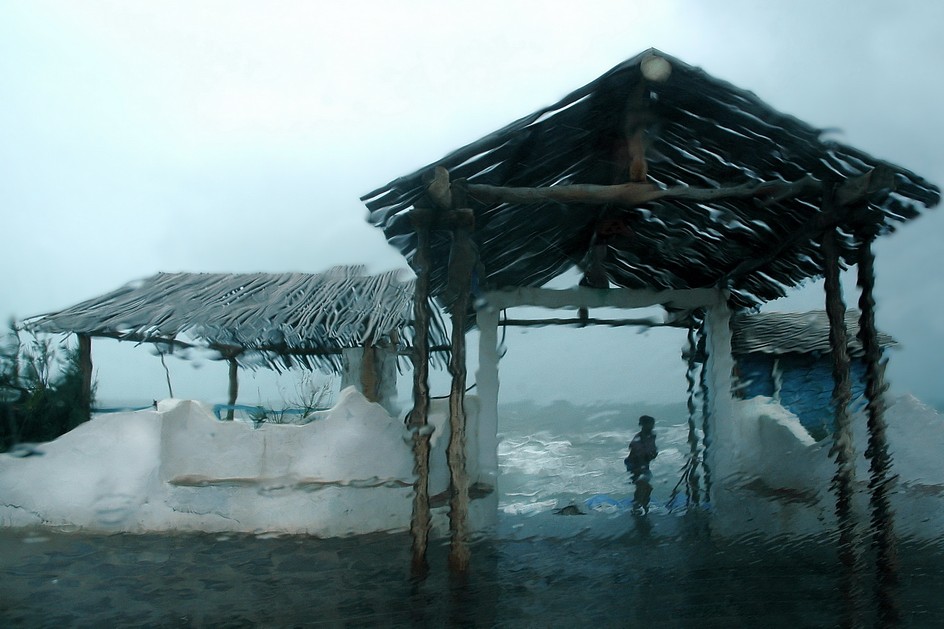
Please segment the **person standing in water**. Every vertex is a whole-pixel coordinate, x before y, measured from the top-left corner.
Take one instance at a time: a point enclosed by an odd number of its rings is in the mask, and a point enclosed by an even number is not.
[[[624,460],[627,469],[630,473],[632,481],[635,485],[633,513],[648,513],[650,496],[652,491],[652,476],[649,466],[650,462],[657,457],[658,452],[656,447],[654,429],[655,419],[648,415],[642,415],[639,419],[640,430],[633,438],[629,445],[629,454]]]

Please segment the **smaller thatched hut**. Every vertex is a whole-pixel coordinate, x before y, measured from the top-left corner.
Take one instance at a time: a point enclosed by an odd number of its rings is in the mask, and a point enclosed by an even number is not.
[[[354,385],[370,400],[390,408],[396,397],[397,358],[407,355],[412,338],[413,279],[404,279],[398,270],[369,276],[363,266],[342,266],[316,274],[298,273],[160,273],[65,309],[27,319],[24,327],[35,332],[77,334],[88,392],[92,378],[91,339],[95,337],[155,344],[162,353],[194,348],[209,350],[211,357],[229,362],[229,405],[235,405],[238,394],[238,368],[268,367],[280,371],[298,366],[342,375],[342,386]],[[434,317],[431,333],[433,344],[442,346],[446,340],[440,320]]]
[[[823,310],[803,313],[774,312],[736,315],[732,319],[732,350],[736,376],[735,393],[742,399],[764,396],[772,398],[794,413],[814,438],[820,440],[832,434],[835,429],[835,412],[832,405],[833,381],[828,317]],[[848,309],[845,316],[850,360],[851,387],[854,407],[861,408],[865,393],[867,367],[861,342],[854,334],[860,314],[857,310]],[[879,332],[879,343],[883,349],[896,345],[894,338]]]

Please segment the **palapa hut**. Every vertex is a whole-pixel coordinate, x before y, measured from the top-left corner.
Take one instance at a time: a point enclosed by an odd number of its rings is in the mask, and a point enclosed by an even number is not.
[[[91,340],[94,336],[156,345],[162,353],[195,348],[210,350],[211,357],[229,362],[229,406],[235,405],[238,396],[238,367],[282,370],[298,366],[342,375],[342,386],[353,385],[369,399],[391,410],[396,398],[397,359],[408,353],[412,337],[413,280],[404,280],[397,271],[368,276],[363,266],[345,266],[314,274],[282,273],[223,274],[219,273],[161,273],[60,311],[30,318],[23,325],[36,332],[77,334],[87,391],[91,390]],[[438,319],[433,318],[432,343],[441,346],[446,340]]]
[[[573,323],[592,323],[590,308],[664,306],[666,324],[691,326],[693,338],[707,336],[709,405],[703,437],[732,438],[724,410],[731,397],[729,313],[776,299],[808,278],[825,276],[836,415],[837,515],[843,548],[851,547],[851,476],[848,403],[850,396],[845,310],[838,279],[841,268],[857,264],[861,289],[859,334],[866,363],[873,464],[873,507],[881,523],[888,483],[882,419],[880,347],[874,322],[872,241],[939,202],[939,189],[911,172],[824,137],[822,131],[771,108],[756,96],[656,50],[649,50],[623,63],[555,103],[363,196],[371,221],[405,257],[417,274],[415,399],[411,416],[419,471],[413,525],[415,565],[423,566],[428,518],[422,474],[428,390],[424,360],[427,293],[449,307],[453,322],[452,383],[452,566],[463,570],[468,560],[465,512],[468,501],[462,451],[465,330],[477,326],[480,336],[478,388],[482,406],[479,429],[496,428],[498,376],[496,344],[500,310],[521,304],[577,310]],[[551,291],[540,287],[576,265],[583,273],[579,288]],[[707,463],[723,464],[708,448]]]

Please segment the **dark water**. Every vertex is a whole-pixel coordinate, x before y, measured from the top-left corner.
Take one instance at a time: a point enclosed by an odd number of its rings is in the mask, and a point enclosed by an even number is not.
[[[646,518],[635,517],[625,510],[590,510],[586,501],[600,493],[623,500],[632,492],[621,460],[635,428],[623,411],[608,409],[578,410],[565,405],[534,412],[511,409],[504,415],[499,453],[501,471],[497,529],[474,545],[470,573],[462,580],[448,575],[446,542],[438,540],[429,551],[430,575],[422,582],[410,580],[410,538],[403,534],[334,539],[207,534],[95,535],[38,530],[0,529],[0,628],[19,627],[778,627],[888,626],[896,614],[901,627],[944,627],[944,547],[904,540],[899,546],[898,584],[885,589],[893,614],[880,617],[873,556],[865,540],[860,541],[861,563],[852,570],[843,569],[830,530],[817,537],[767,538],[762,535],[725,539],[712,532],[712,514],[701,510],[686,514],[666,505],[688,451],[684,408],[644,409],[656,416],[660,455],[654,464],[655,508]],[[578,505],[587,515],[561,517],[552,511],[568,504]],[[841,593],[848,582],[856,587],[846,596]]]
[[[625,514],[610,519],[624,525],[622,533],[607,536],[563,530],[563,537],[511,538],[498,536],[475,543],[471,569],[466,579],[451,578],[446,568],[446,547],[440,543],[430,549],[431,575],[423,582],[412,581],[409,574],[409,538],[405,535],[380,535],[346,539],[196,535],[91,535],[18,530],[0,531],[0,626],[9,627],[281,627],[304,626],[347,627],[500,627],[645,626],[668,627],[839,627],[847,617],[849,607],[837,592],[843,576],[833,545],[825,540],[766,540],[755,538],[719,542],[709,535],[704,515],[638,518]],[[938,547],[902,544],[899,586],[892,593],[904,627],[932,627],[944,624],[944,556]],[[856,626],[881,626],[875,615],[871,569],[867,564],[855,574],[860,590],[853,602]],[[556,516],[562,520],[579,520],[581,516]]]

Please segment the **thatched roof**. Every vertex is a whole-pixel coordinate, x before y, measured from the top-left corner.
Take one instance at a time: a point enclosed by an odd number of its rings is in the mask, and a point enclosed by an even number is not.
[[[370,276],[362,266],[336,267],[319,274],[287,273],[224,274],[220,273],[161,273],[58,312],[37,316],[23,323],[29,330],[53,333],[73,333],[124,340],[166,344],[172,347],[205,347],[217,351],[216,359],[234,357],[241,365],[255,367],[261,364],[276,368],[300,366],[339,370],[341,349],[359,346],[369,341],[379,344],[389,341],[403,349],[412,339],[413,280],[403,280],[399,271]],[[444,345],[446,336],[439,319],[434,317],[430,343]]]
[[[464,178],[471,184],[530,188],[579,184],[614,185],[629,182],[628,127],[645,127],[648,181],[661,189],[683,186],[712,189],[772,182],[807,182],[802,191],[777,200],[761,194],[701,201],[665,198],[631,206],[544,202],[539,203],[501,202],[470,190],[467,205],[475,212],[475,238],[485,270],[484,288],[539,286],[585,260],[594,242],[607,245],[602,269],[611,285],[633,288],[677,289],[718,286],[731,287],[734,304],[753,305],[784,295],[784,289],[823,272],[818,239],[823,230],[837,225],[846,233],[887,234],[897,222],[908,220],[939,202],[939,189],[908,170],[881,161],[851,147],[824,139],[821,131],[769,107],[756,96],[653,49],[623,63],[563,99],[364,196],[370,219],[412,264],[417,240],[407,212],[418,203],[426,204],[424,179],[436,165],[447,168],[453,181]],[[834,219],[821,216],[822,191],[875,169],[883,173],[887,184],[871,192],[867,200]],[[445,292],[449,237],[444,230],[433,238],[431,290],[436,295]],[[672,74],[662,82],[644,81],[640,63],[654,56],[669,60]],[[848,258],[852,236],[841,250]]]
[[[732,352],[735,356],[754,353],[761,353],[779,355],[791,353],[808,354],[826,354],[830,353],[829,336],[829,322],[825,310],[798,313],[773,312],[735,315],[732,320]],[[847,309],[845,319],[849,351],[852,356],[862,356],[862,346],[856,334],[860,312],[854,309]],[[878,339],[881,347],[896,346],[896,341],[887,334],[879,333]]]

